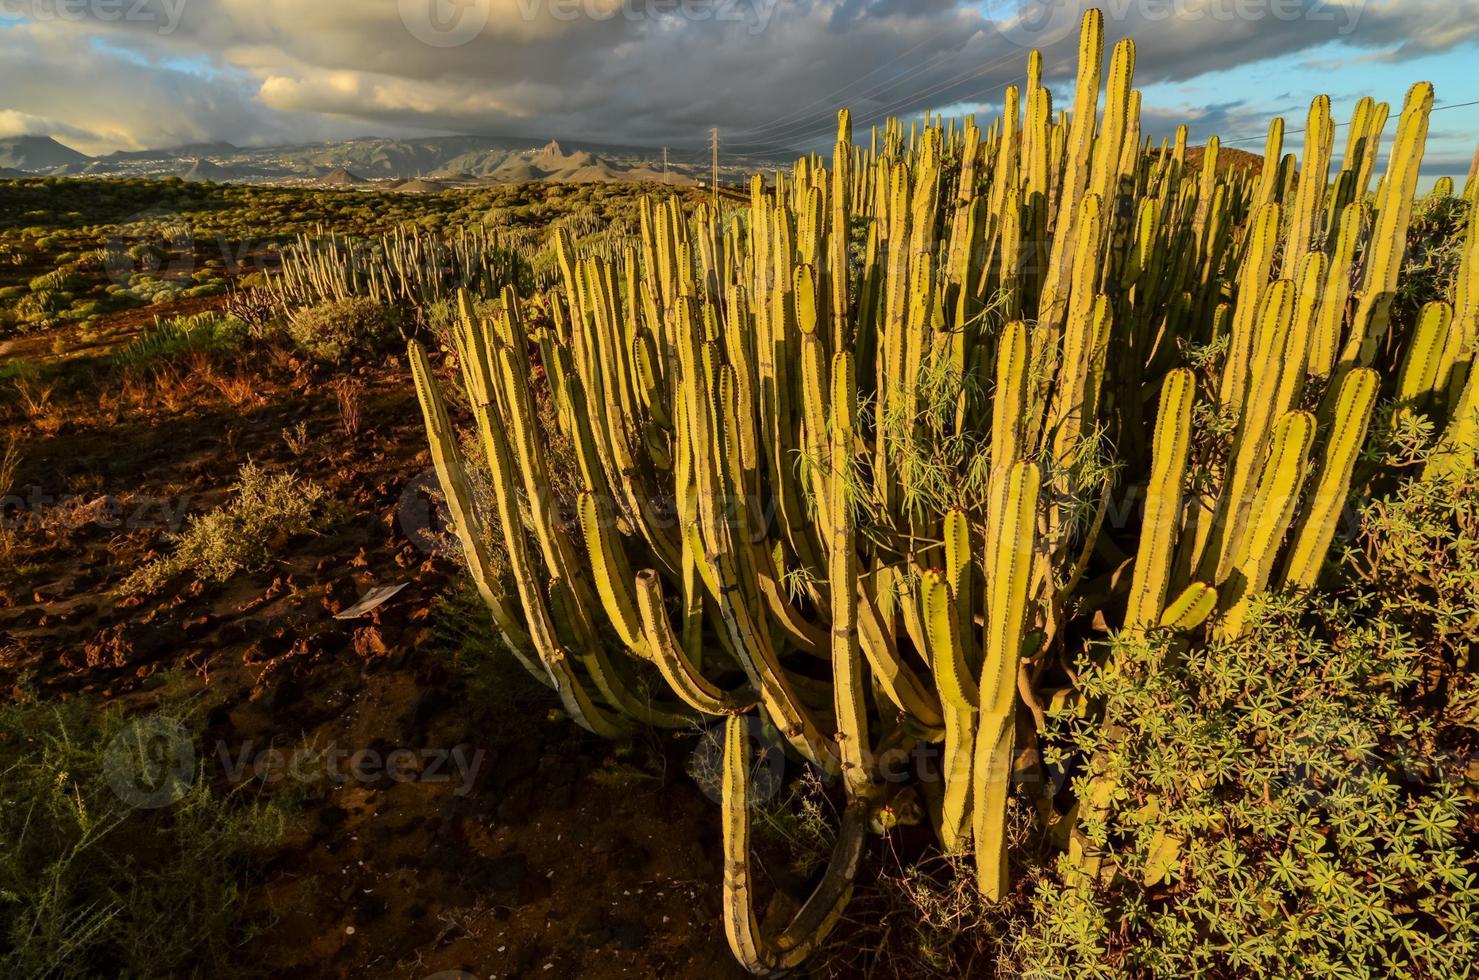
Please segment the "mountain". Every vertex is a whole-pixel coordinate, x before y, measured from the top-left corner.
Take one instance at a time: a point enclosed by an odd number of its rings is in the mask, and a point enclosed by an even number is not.
[[[207,181],[220,182],[231,179],[231,171],[207,159],[196,159],[189,166],[182,169],[179,175],[185,180],[201,182]]]
[[[420,191],[530,181],[573,183],[605,181],[651,181],[691,185],[707,178],[709,155],[693,147],[669,151],[665,170],[663,149],[475,135],[397,139],[372,137],[332,142],[242,148],[226,142],[197,143],[163,149],[119,151],[92,158],[45,137],[21,137],[0,141],[0,167],[55,176],[88,176],[164,178],[176,176],[191,180],[391,189],[389,181],[423,180]],[[790,155],[727,157],[721,171],[729,179],[790,162]]]
[[[87,164],[91,158],[47,136],[18,136],[0,139],[0,166],[28,172],[42,172],[69,165],[81,166]]]
[[[161,149],[129,151],[118,150],[98,158],[101,161],[159,160],[174,157],[223,157],[240,152],[240,148],[226,141],[216,141],[185,144]]]
[[[319,182],[326,186],[337,187],[362,185],[367,183],[365,179],[342,167],[338,167],[319,178]]]

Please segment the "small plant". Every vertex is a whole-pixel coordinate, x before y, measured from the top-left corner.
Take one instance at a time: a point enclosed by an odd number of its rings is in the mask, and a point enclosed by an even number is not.
[[[8,496],[14,487],[15,476],[21,460],[18,439],[13,435],[7,436],[5,451],[0,457],[0,498]]]
[[[161,320],[157,318],[153,328],[113,355],[113,364],[124,369],[137,369],[163,361],[199,352],[208,353],[229,351],[240,348],[248,338],[246,325],[234,317],[209,312],[190,316]]]
[[[353,439],[361,430],[363,420],[364,400],[364,383],[357,378],[351,377],[343,377],[336,380],[332,385],[338,408],[341,428],[347,438]]]
[[[173,977],[243,975],[232,954],[264,929],[245,912],[245,883],[282,834],[285,816],[278,806],[211,791],[199,762],[199,711],[170,703],[154,715],[133,717],[83,698],[55,704],[24,701],[0,705],[0,975],[68,980],[98,977]],[[134,754],[148,742],[167,749],[163,756]]]
[[[142,567],[126,578],[119,589],[127,595],[154,592],[176,575],[188,572],[205,581],[222,582],[243,571],[261,570],[271,564],[275,548],[292,536],[323,531],[338,517],[326,490],[315,482],[287,474],[269,474],[250,462],[242,470],[229,502],[208,513],[192,517],[186,529],[176,538],[172,552]]]
[[[294,456],[300,456],[304,454],[311,442],[306,421],[301,419],[291,427],[285,427],[282,431],[282,435],[285,445]]]
[[[288,321],[288,333],[296,345],[316,360],[331,362],[343,360],[355,353],[371,353],[383,351],[388,343],[397,337],[401,317],[395,310],[371,299],[352,298],[323,303],[300,310]]]

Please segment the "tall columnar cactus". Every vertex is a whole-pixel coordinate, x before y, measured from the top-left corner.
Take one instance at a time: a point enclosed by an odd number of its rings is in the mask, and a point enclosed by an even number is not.
[[[1032,562],[1037,543],[1036,533],[1041,474],[1036,463],[1018,462],[1010,465],[994,492],[988,516],[994,548],[987,555],[986,631],[984,655],[978,687],[978,724],[974,762],[974,805],[973,831],[978,878],[983,895],[994,900],[1004,896],[1009,887],[1005,822],[1006,803],[1014,760],[1017,678],[1023,649]]]
[[[1152,467],[1145,500],[1145,513],[1125,621],[1128,629],[1142,629],[1158,623],[1163,615],[1179,525],[1184,481],[1190,447],[1192,411],[1196,390],[1195,376],[1188,368],[1171,371],[1163,384],[1155,432]]]
[[[1312,104],[1302,161],[1285,152],[1283,120],[1271,124],[1260,177],[1224,168],[1215,139],[1191,167],[1185,126],[1160,144],[1143,136],[1133,43],[1119,42],[1105,70],[1103,14],[1084,16],[1074,98],[1056,115],[1038,52],[996,121],[884,123],[860,146],[843,111],[832,151],[750,184],[746,203],[642,199],[633,236],[604,249],[554,234],[554,287],[531,299],[502,288],[492,311],[464,296],[447,352],[409,348],[433,460],[468,569],[500,639],[584,727],[615,738],[642,724],[682,729],[723,718],[724,923],[737,959],[756,974],[794,969],[840,919],[868,837],[907,817],[917,791],[943,849],[973,858],[981,893],[994,901],[1012,891],[1006,827],[1010,792],[1040,771],[1040,741],[1056,708],[1092,720],[1100,709],[1072,686],[1099,649],[1084,639],[1105,628],[1133,645],[1173,630],[1181,648],[1238,637],[1266,589],[1313,587],[1340,535],[1347,500],[1370,482],[1361,454],[1381,404],[1444,428],[1425,475],[1438,481],[1471,471],[1479,451],[1479,388],[1470,369],[1479,322],[1479,218],[1471,219],[1452,293],[1430,296],[1414,323],[1393,314],[1433,91],[1424,83],[1410,93],[1377,198],[1367,199],[1387,110],[1370,99],[1358,104],[1333,181],[1335,126],[1323,96]],[[751,736],[765,729],[837,787],[843,828],[828,867],[793,916],[760,913],[749,846]],[[1044,838],[1068,847],[1063,830],[1117,805],[1102,760],[1087,760],[1091,791],[1070,814],[1047,793],[1031,800]],[[923,746],[938,754],[941,779],[899,787],[883,762]],[[284,289],[337,289],[338,273],[317,261],[284,272]],[[1113,853],[1074,833],[1072,849],[1085,873],[1118,874]],[[436,376],[453,373],[467,396],[450,412]],[[478,459],[466,458],[456,425],[471,432]],[[394,263],[421,247],[399,243]]]

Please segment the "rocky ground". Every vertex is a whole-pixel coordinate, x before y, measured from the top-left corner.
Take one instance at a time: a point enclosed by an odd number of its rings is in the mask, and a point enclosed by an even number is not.
[[[397,359],[355,363],[349,381],[278,349],[221,359],[201,355],[134,374],[89,367],[90,358],[136,333],[144,323],[121,319],[67,349],[66,364],[20,385],[3,407],[21,459],[6,504],[5,571],[0,580],[0,682],[46,697],[100,695],[146,714],[160,690],[185,688],[207,713],[203,771],[223,790],[284,794],[295,816],[281,847],[247,897],[270,925],[241,959],[283,977],[599,977],[720,977],[736,975],[719,925],[718,808],[684,771],[697,735],[613,745],[573,727],[545,690],[505,663],[468,662],[468,651],[485,648],[477,606],[461,594],[458,562],[434,544],[423,487],[430,463],[414,395]],[[120,598],[116,588],[128,573],[163,549],[184,518],[221,504],[246,462],[316,481],[328,489],[343,515],[329,532],[273,542],[274,566],[220,584],[178,579],[146,598]],[[374,586],[405,586],[381,607],[355,619],[335,619]],[[42,358],[36,340],[9,341],[0,358]]]

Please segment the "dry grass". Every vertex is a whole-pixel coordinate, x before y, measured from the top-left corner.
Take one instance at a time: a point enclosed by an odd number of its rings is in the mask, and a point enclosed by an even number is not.
[[[336,399],[341,428],[345,435],[351,439],[355,438],[362,429],[363,414],[365,398],[365,386],[360,379],[350,376],[335,379],[331,387]]]

